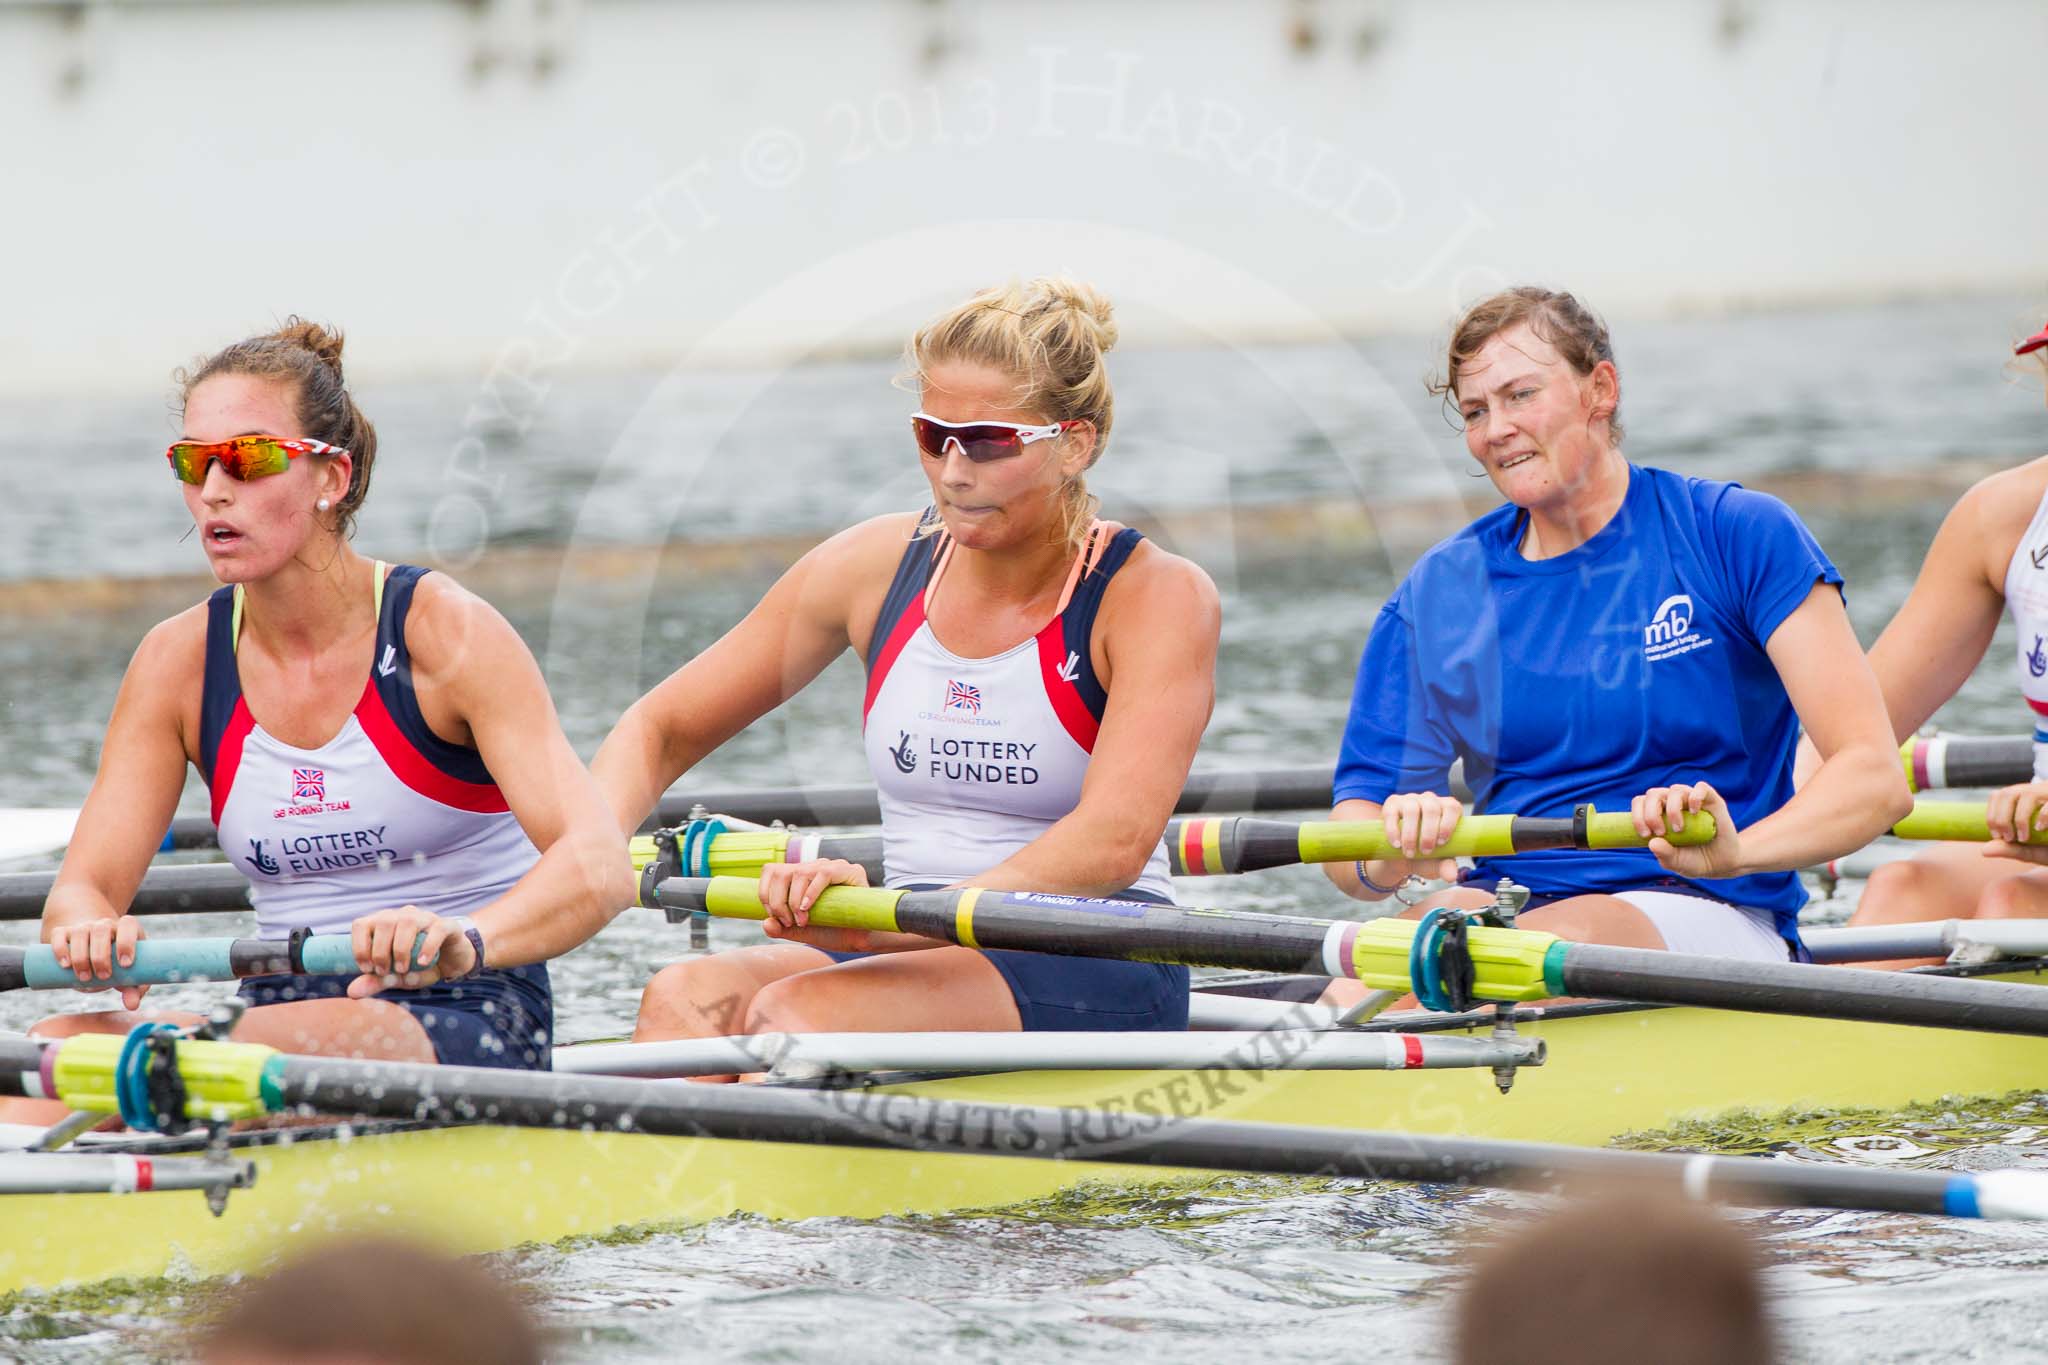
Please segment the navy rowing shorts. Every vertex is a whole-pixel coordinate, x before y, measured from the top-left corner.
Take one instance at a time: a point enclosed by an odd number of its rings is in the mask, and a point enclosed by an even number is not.
[[[421,1023],[441,1064],[537,1070],[550,1069],[553,1016],[549,977],[544,963],[505,969],[487,969],[470,980],[440,983],[415,990],[388,990],[373,998],[403,1006]],[[353,976],[277,974],[247,978],[241,982],[239,994],[252,1007],[343,997]]]

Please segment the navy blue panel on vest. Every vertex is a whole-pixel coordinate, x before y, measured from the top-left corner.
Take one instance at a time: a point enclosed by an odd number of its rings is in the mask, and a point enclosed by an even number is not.
[[[935,565],[938,534],[934,532],[913,535],[903,553],[877,618],[864,662],[866,672],[872,672],[876,657],[888,640],[908,607],[925,588]],[[936,509],[928,507],[919,517],[918,528],[920,532],[938,521]]]
[[[481,755],[475,749],[450,743],[434,733],[423,718],[414,688],[404,628],[418,581],[430,570],[415,566],[392,565],[385,580],[371,679],[392,719],[408,742],[440,771],[465,782],[490,784],[494,781]]]
[[[233,632],[234,587],[225,585],[209,596],[207,635],[203,666],[201,732],[199,747],[199,767],[202,776],[211,787],[213,764],[223,736],[242,694],[236,665]]]
[[[1099,721],[1104,717],[1108,697],[1093,668],[1091,644],[1093,624],[1109,581],[1128,559],[1144,536],[1135,528],[1125,527],[1114,536],[1093,570],[1085,575],[1076,586],[1063,617],[1063,636],[1068,649],[1077,661],[1078,673],[1072,684],[1091,714]]]

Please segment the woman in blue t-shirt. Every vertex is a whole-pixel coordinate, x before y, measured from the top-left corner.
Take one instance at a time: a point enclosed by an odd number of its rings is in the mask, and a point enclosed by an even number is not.
[[[1454,329],[1441,392],[1461,416],[1467,447],[1507,502],[1425,554],[1378,613],[1362,659],[1334,785],[1335,819],[1384,818],[1407,858],[1328,866],[1331,881],[1356,899],[1382,900],[1411,875],[1459,880],[1423,904],[1484,905],[1503,875],[1534,892],[1522,924],[1575,940],[1764,959],[1799,955],[1796,915],[1806,895],[1793,869],[1864,846],[1911,808],[1881,695],[1845,613],[1838,572],[1797,517],[1775,497],[1631,464],[1620,450],[1619,380],[1605,326],[1569,294],[1520,287],[1475,305]],[[1689,811],[1710,811],[1719,831],[1709,845],[1679,848],[1653,837],[1647,850],[1543,852],[1481,860],[1469,871],[1434,856],[1463,812],[1444,792],[1456,758],[1481,810],[1564,817],[1580,802],[1632,812],[1638,832],[1657,837]],[[1826,761],[1795,797],[1791,769],[1802,722]]]

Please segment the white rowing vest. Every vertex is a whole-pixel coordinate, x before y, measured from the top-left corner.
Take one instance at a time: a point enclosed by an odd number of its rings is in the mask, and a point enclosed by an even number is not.
[[[435,736],[422,717],[413,687],[404,629],[415,587],[426,569],[375,565],[378,622],[373,667],[356,707],[331,741],[311,750],[284,744],[255,724],[242,694],[236,661],[242,605],[239,588],[222,588],[211,596],[203,690],[201,758],[221,848],[250,878],[260,934],[275,938],[301,927],[317,932],[346,932],[352,921],[371,912],[411,904],[444,916],[470,913],[503,895],[539,858],[477,752]]]
[[[2035,779],[2048,781],[2048,491],[2041,502],[2013,554],[2005,580],[2005,599],[2016,628],[2018,682],[2033,722]]]
[[[1142,538],[1139,531],[1096,524],[1090,531],[1053,619],[1037,635],[994,657],[966,660],[939,643],[926,617],[926,597],[935,590],[953,548],[945,531],[914,537],[904,552],[870,640],[863,735],[868,762],[879,793],[886,885],[949,884],[972,877],[1002,862],[1074,810],[1108,697],[1090,662],[1091,629],[1107,585]],[[1171,882],[1163,839],[1134,888],[1170,900]]]

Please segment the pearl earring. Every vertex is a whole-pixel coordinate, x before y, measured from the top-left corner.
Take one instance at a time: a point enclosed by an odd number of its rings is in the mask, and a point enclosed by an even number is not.
[[[330,505],[329,499],[323,497],[318,500],[316,506],[317,510],[323,512],[329,509]]]

